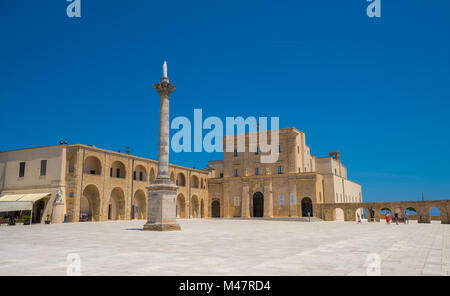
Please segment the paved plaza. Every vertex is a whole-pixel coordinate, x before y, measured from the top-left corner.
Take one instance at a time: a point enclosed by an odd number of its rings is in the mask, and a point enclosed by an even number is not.
[[[182,232],[152,232],[140,230],[146,221],[124,221],[23,226],[0,226],[0,275],[66,275],[68,265],[67,256],[72,253],[79,254],[81,262],[81,275],[367,275],[367,266],[378,256],[381,260],[380,270],[382,275],[450,275],[450,226],[434,222],[430,224],[388,225],[384,223],[365,223],[361,225],[351,222],[307,222],[217,219],[178,220],[182,228]]]

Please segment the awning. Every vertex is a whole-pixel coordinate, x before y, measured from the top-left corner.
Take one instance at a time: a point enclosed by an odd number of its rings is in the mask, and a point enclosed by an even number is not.
[[[10,194],[0,197],[0,212],[16,211],[25,210],[31,210],[33,206],[33,203],[43,198],[51,196],[51,193],[34,193],[30,194]]]
[[[23,211],[31,211],[33,207],[33,202],[29,202],[11,201],[4,201],[0,202],[0,212],[4,212]]]

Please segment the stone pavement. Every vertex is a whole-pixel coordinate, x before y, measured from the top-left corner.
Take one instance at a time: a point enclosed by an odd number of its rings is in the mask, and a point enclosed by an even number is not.
[[[79,254],[81,262],[81,275],[367,275],[368,265],[374,266],[368,271],[376,273],[378,269],[382,275],[450,275],[450,226],[434,222],[430,224],[388,225],[384,223],[365,223],[361,225],[351,222],[304,222],[225,219],[194,219],[190,220],[178,220],[182,228],[182,232],[149,232],[141,230],[145,221],[123,221],[22,226],[0,226],[0,275],[65,275],[69,264],[66,257],[72,253]],[[381,260],[379,270],[373,258]]]

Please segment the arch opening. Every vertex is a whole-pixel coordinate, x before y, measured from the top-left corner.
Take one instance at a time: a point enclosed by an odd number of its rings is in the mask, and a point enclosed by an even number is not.
[[[138,219],[142,220],[143,219],[147,219],[147,200],[145,192],[142,190],[137,190],[135,193],[133,201],[133,219]]]
[[[199,216],[199,203],[198,198],[195,194],[191,199],[191,218],[198,218]]]
[[[125,165],[120,161],[114,161],[111,166],[110,171],[110,177],[119,178],[126,178],[126,172]]]
[[[80,207],[79,220],[80,222],[93,221],[99,221],[100,207],[100,194],[98,188],[94,185],[88,185],[83,191],[82,196],[80,202]]]
[[[101,175],[101,163],[99,159],[97,157],[93,156],[90,156],[85,159],[84,164],[83,173],[87,174],[96,175]]]
[[[121,220],[125,219],[125,198],[123,190],[119,188],[114,188],[111,193],[110,198],[108,204],[108,220]]]
[[[140,165],[139,165],[137,166],[136,166],[133,178],[134,180],[146,182],[147,180],[147,172],[144,166]]]
[[[177,197],[176,208],[176,212],[177,218],[186,218],[186,208],[185,199],[183,195],[183,194],[179,193]]]
[[[343,209],[341,208],[335,208],[333,212],[333,220],[336,221],[345,221],[345,214]]]
[[[313,215],[313,207],[311,198],[308,197],[304,197],[301,202],[302,212],[302,217],[312,217]]]
[[[185,187],[186,185],[186,179],[183,173],[179,173],[177,176],[176,183],[177,186]]]

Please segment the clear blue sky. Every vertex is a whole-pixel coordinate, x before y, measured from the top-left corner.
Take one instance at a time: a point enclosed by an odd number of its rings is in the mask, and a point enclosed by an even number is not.
[[[170,80],[178,86],[171,99],[171,116],[193,116],[193,108],[202,108],[205,116],[280,116],[280,127],[294,127],[306,133],[311,152],[320,157],[336,150],[340,151],[350,178],[362,184],[365,201],[398,200],[418,200],[423,190],[427,199],[450,198],[450,102],[450,1],[404,0],[382,1],[382,19],[369,19],[365,13],[366,0],[276,1],[143,1],[82,0],[82,19],[68,19],[65,11],[68,4],[65,0],[4,1],[0,2],[0,124],[1,128],[0,150],[57,144],[61,139],[113,150],[124,149],[128,144],[135,155],[156,159],[159,98],[151,85],[160,79],[162,61],[168,60]],[[208,160],[222,158],[219,154],[197,153],[172,154],[170,162],[186,166],[205,167]]]

